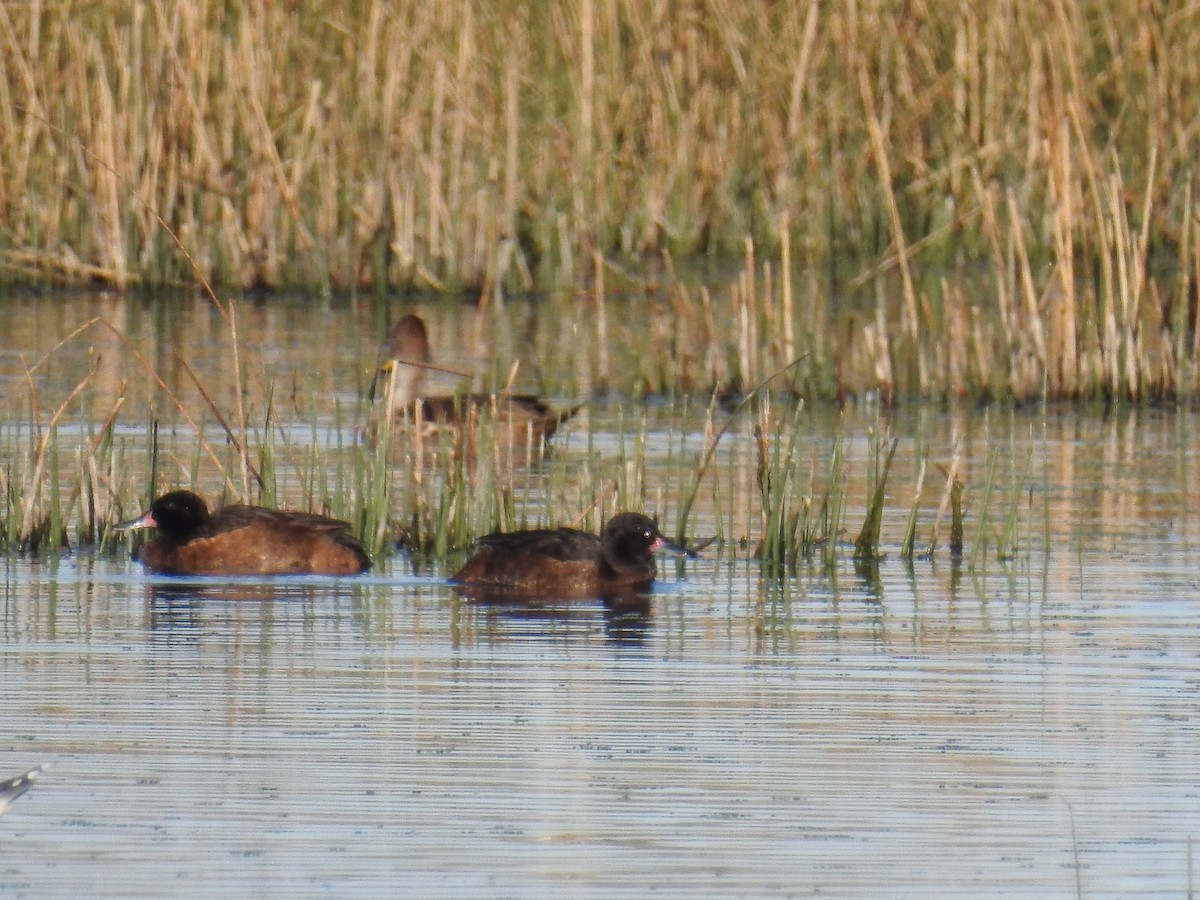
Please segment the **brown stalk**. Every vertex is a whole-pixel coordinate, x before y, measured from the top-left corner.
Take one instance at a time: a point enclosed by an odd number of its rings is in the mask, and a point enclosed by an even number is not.
[[[35,509],[41,492],[41,482],[45,464],[45,459],[51,436],[56,425],[66,410],[96,374],[97,368],[93,367],[91,371],[77,384],[63,401],[54,411],[45,429],[38,428],[39,434],[38,444],[34,460],[34,466],[30,481],[30,493],[24,498],[25,504],[22,514],[22,521],[20,533],[22,541],[33,532],[34,525],[33,521]],[[32,378],[32,370],[26,370],[25,375],[31,395],[36,396],[36,386]]]
[[[205,293],[229,327],[232,347],[234,376],[238,418],[243,438],[247,432],[247,420],[244,402],[244,389],[240,357],[240,345],[232,301],[227,309],[220,301],[210,283],[176,233],[151,204],[145,201],[130,187],[125,187],[138,204],[149,211],[156,223],[167,233],[186,260]],[[119,180],[120,176],[112,165],[99,157],[88,147],[76,140],[73,144],[90,159]],[[243,490],[246,496],[249,492],[248,473],[253,468],[248,458],[244,439],[239,444],[243,475]],[[35,112],[19,104],[16,107],[27,115],[40,119],[47,128],[61,134],[62,130]]]
[[[865,121],[875,162],[879,175],[880,186],[892,228],[892,235],[900,268],[904,292],[905,310],[904,322],[906,332],[915,342],[918,336],[919,321],[916,294],[909,263],[905,236],[893,185],[893,179],[886,141],[879,118],[875,96],[865,68],[860,65],[857,72],[860,92],[865,114]],[[920,372],[919,379],[921,387],[925,387],[926,381],[921,353],[917,346],[917,359]]]
[[[259,472],[248,460],[248,455],[234,432],[221,414],[219,409],[211,398],[201,382],[185,359],[177,353],[173,353],[174,357],[180,364],[223,429],[228,439],[243,462],[243,466],[247,468],[261,489],[266,486]]]
[[[224,480],[230,483],[217,455],[207,441],[202,436],[201,430],[185,405],[170,389],[154,367],[126,337],[120,330],[102,318],[97,318],[93,322],[109,330],[135,359],[146,373],[152,378],[157,386],[172,402],[176,409],[196,434],[201,446]]]

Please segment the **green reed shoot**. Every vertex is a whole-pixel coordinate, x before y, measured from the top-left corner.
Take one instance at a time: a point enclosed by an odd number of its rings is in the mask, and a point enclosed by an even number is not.
[[[1019,550],[1018,536],[1017,531],[1022,497],[1032,464],[1033,450],[1031,444],[1024,466],[1019,474],[1014,470],[1012,456],[1010,456],[1010,481],[1008,495],[1008,505],[1003,529],[1000,535],[997,547],[997,556],[1001,561],[1012,559]]]
[[[818,516],[821,532],[820,543],[823,564],[827,570],[832,571],[836,566],[838,550],[837,543],[844,529],[846,465],[843,438],[840,432],[835,437],[829,466],[828,487],[821,499]]]
[[[956,478],[952,478],[950,485],[951,524],[949,548],[953,556],[960,557],[963,551],[964,543],[964,513],[962,500],[964,489],[963,483]]]
[[[787,571],[794,572],[798,558],[812,551],[807,528],[801,535],[802,515],[810,506],[811,496],[800,496],[796,481],[797,469],[802,457],[799,445],[803,404],[795,404],[788,416],[772,421],[770,403],[761,403],[755,433],[757,452],[757,480],[761,505],[762,540],[759,555],[769,574],[777,577]]]
[[[879,559],[879,548],[882,519],[885,502],[885,492],[888,475],[898,444],[898,439],[893,439],[888,447],[884,450],[885,438],[872,435],[871,455],[868,468],[868,506],[863,527],[855,543],[854,559],[861,562],[873,561]]]
[[[975,571],[979,563],[980,555],[986,552],[987,542],[990,525],[990,506],[994,483],[997,462],[999,455],[999,448],[993,446],[989,448],[985,464],[985,476],[983,494],[978,513],[976,535],[969,561],[969,567],[971,571]]]
[[[901,557],[907,560],[912,560],[915,552],[917,522],[927,465],[927,452],[923,444],[917,448],[918,467],[912,505],[911,503],[900,552]]]

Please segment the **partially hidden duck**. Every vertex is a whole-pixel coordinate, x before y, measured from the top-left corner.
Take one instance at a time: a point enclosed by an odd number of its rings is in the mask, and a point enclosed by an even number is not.
[[[496,441],[507,447],[541,446],[555,434],[559,427],[579,411],[580,405],[557,412],[534,394],[494,393],[429,395],[425,393],[426,375],[433,362],[427,330],[423,320],[415,314],[406,314],[392,327],[384,352],[386,360],[381,370],[392,376],[390,423],[394,426],[413,426],[418,420],[429,429],[447,428],[462,429],[486,415],[494,417]]]

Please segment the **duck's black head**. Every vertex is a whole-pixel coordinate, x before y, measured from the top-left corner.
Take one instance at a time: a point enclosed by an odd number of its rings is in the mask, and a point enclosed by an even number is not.
[[[190,491],[180,490],[170,492],[159,497],[151,504],[150,511],[138,521],[144,526],[156,528],[161,534],[168,538],[186,538],[205,524],[209,518],[209,512],[203,499]]]
[[[606,525],[601,536],[605,559],[615,569],[627,571],[637,569],[645,570],[652,578],[654,572],[653,553],[657,550],[666,550],[682,554],[688,554],[687,550],[668,541],[660,532],[654,520],[642,514],[625,512],[614,516]]]

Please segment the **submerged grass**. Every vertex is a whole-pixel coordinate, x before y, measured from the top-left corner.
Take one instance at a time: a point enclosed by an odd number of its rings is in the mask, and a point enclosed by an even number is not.
[[[917,524],[927,464],[927,452],[922,441],[917,446],[916,453],[918,467],[913,498],[901,545],[900,553],[901,557],[910,561],[915,555]]]
[[[876,562],[880,556],[880,535],[885,504],[887,480],[899,441],[894,438],[888,446],[885,437],[876,433],[871,435],[871,451],[868,466],[868,501],[864,524],[855,542],[854,557],[857,562]]]
[[[969,569],[974,572],[980,567],[987,550],[989,539],[992,535],[991,530],[991,504],[994,489],[996,469],[1000,454],[999,448],[993,446],[988,450],[985,466],[984,482],[976,522],[976,534],[969,560]]]

